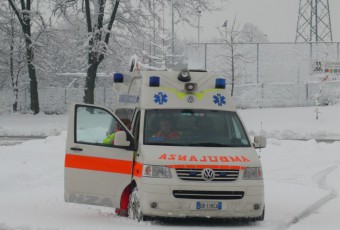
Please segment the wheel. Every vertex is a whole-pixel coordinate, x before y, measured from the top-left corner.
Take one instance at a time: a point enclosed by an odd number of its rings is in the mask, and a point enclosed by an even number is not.
[[[140,201],[138,193],[138,189],[139,188],[135,187],[130,195],[129,199],[128,210],[128,214],[129,218],[139,222],[139,221],[143,220],[143,217],[140,206]]]
[[[254,221],[264,221],[265,213],[265,206],[263,209],[262,215],[254,219]]]
[[[264,221],[265,215],[265,208],[264,206],[263,212],[259,219],[259,221]]]

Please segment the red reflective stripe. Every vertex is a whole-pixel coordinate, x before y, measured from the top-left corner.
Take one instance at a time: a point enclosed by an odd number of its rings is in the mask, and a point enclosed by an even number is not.
[[[137,177],[141,178],[142,176],[143,164],[139,163],[140,162],[135,162],[134,167],[133,175],[136,177]]]
[[[84,169],[87,170],[99,171],[115,173],[127,174],[131,174],[132,170],[132,161],[121,160],[105,158],[88,156],[83,156],[70,154],[66,154],[65,161],[65,167],[68,168]]]
[[[178,168],[195,169],[202,169],[206,168],[217,169],[224,169],[229,170],[227,169],[236,170],[244,170],[245,168],[244,166],[222,165],[168,165],[169,168]]]

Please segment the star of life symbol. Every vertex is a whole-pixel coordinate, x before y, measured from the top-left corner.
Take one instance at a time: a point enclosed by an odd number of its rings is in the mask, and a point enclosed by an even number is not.
[[[167,103],[168,99],[166,98],[168,97],[167,94],[160,92],[159,93],[154,95],[154,102],[160,105]]]
[[[218,95],[214,95],[213,98],[213,102],[219,106],[221,106],[225,104],[226,104],[226,100],[225,96],[224,96],[220,94],[216,94]]]
[[[206,169],[203,169],[201,174],[203,179],[207,181],[210,181],[214,179],[215,175],[215,174],[213,170],[209,168],[204,168]]]

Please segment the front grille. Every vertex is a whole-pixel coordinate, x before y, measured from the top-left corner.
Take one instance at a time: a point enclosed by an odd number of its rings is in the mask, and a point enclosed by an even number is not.
[[[177,175],[178,177],[183,180],[198,181],[205,181],[202,177],[202,170],[204,169],[192,169],[178,168],[176,169]],[[239,170],[231,170],[217,169],[212,170],[214,171],[215,175],[213,180],[211,181],[234,181],[237,179],[239,174]]]
[[[205,191],[187,190],[174,190],[173,193],[174,197],[177,198],[196,199],[201,199],[220,200],[227,200],[242,199],[244,195],[244,191]]]

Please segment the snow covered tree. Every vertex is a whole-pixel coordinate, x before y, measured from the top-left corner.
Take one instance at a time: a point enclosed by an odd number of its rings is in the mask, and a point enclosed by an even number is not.
[[[36,114],[40,112],[38,92],[38,83],[37,79],[35,63],[34,64],[35,58],[35,45],[32,35],[32,31],[33,23],[37,24],[37,27],[44,30],[45,24],[43,17],[39,9],[32,9],[33,4],[31,0],[20,0],[20,7],[18,7],[18,3],[14,0],[8,0],[10,7],[14,12],[20,24],[24,37],[26,49],[26,58],[30,83],[30,100],[31,98],[30,108],[33,113]]]
[[[138,15],[139,10],[136,6],[131,5],[129,1],[123,1],[117,0],[109,2],[105,0],[84,0],[81,12],[85,13],[87,33],[87,54],[88,60],[87,73],[85,85],[84,98],[85,103],[94,104],[94,96],[95,82],[97,75],[97,71],[99,66],[105,58],[109,49],[109,43],[114,23],[116,23],[116,27],[116,28],[121,30],[122,34],[119,34],[119,30],[115,35],[115,39],[122,37],[126,30],[132,29],[135,27],[134,23],[139,24],[138,21],[133,21],[135,15]],[[60,10],[64,15],[67,15],[67,10],[71,5],[74,11],[78,6],[78,0],[56,0],[56,12]],[[119,18],[119,21],[115,22],[116,18]],[[119,23],[123,25],[117,25]]]
[[[2,16],[0,19],[0,33],[3,33],[3,40],[1,41],[2,46],[0,49],[0,63],[2,63],[4,76],[3,82],[7,82],[7,76],[10,76],[10,83],[13,90],[14,98],[13,106],[13,110],[15,113],[18,109],[18,83],[20,74],[26,66],[25,57],[25,51],[22,33],[20,30],[20,26],[15,19],[15,15],[13,11],[8,7],[10,6],[4,2],[0,4],[1,8],[0,13]],[[3,87],[7,84],[2,84]]]
[[[242,63],[247,63],[251,58],[250,54],[241,51],[239,46],[245,45],[241,43],[255,43],[268,41],[267,40],[264,33],[256,26],[250,23],[245,24],[242,29],[238,29],[241,27],[236,23],[236,16],[233,21],[230,30],[228,27],[228,21],[225,21],[223,27],[226,29],[224,34],[222,30],[220,32],[226,45],[225,49],[226,53],[221,56],[226,60],[228,68],[228,72],[230,72],[231,78],[231,96],[234,96],[235,80],[241,76],[241,72],[240,67]]]
[[[153,20],[149,21],[150,28],[151,32],[147,33],[150,50],[144,49],[143,52],[143,56],[150,60],[147,66],[148,68],[154,66],[162,69],[173,66],[179,63],[183,62],[183,58],[185,55],[183,51],[185,46],[176,33],[172,34],[173,27],[177,26],[180,22],[185,23],[193,27],[198,26],[193,22],[196,21],[198,12],[210,11],[220,10],[214,5],[214,1],[208,0],[172,0],[168,1],[156,0],[144,0],[144,4],[150,7],[145,7],[149,12]],[[166,13],[171,20],[172,29],[166,29],[164,23],[165,19],[164,16]]]
[[[141,56],[148,59],[150,64],[158,59],[160,54],[159,47],[168,47],[170,44],[162,44],[162,36],[164,41],[164,35],[160,34],[164,27],[162,19],[162,15],[171,8],[175,19],[174,24],[184,21],[192,25],[190,18],[196,17],[197,7],[201,7],[203,11],[206,10],[214,10],[213,1],[209,0],[173,0],[169,1],[157,0],[86,0],[82,1],[74,0],[54,0],[56,8],[54,12],[60,14],[67,18],[72,11],[77,17],[81,13],[85,14],[87,33],[87,53],[88,59],[87,74],[85,86],[85,91],[84,102],[93,104],[94,100],[94,92],[96,75],[100,64],[122,67],[118,64],[128,60],[134,54],[138,52],[142,54]],[[111,61],[103,61],[111,56]],[[110,37],[113,37],[112,41],[110,41]]]
[[[245,23],[238,37],[239,37],[239,42],[252,43],[259,43],[268,42],[266,35],[262,31],[259,27],[251,23]]]

